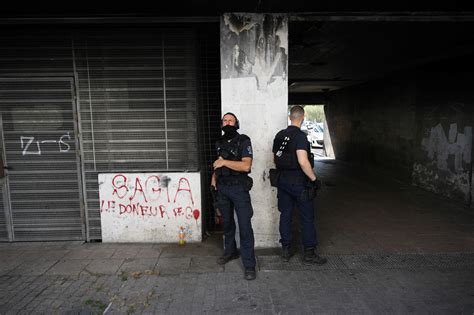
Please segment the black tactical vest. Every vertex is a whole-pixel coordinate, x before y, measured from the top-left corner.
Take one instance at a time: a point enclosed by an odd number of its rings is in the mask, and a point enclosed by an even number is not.
[[[246,140],[251,140],[247,135],[239,135],[235,137],[230,141],[228,141],[222,138],[216,143],[217,151],[218,155],[226,160],[241,161],[242,158],[240,144]],[[229,176],[247,174],[246,172],[239,172],[226,167],[221,167],[215,170],[216,175],[221,176]]]
[[[279,131],[275,137],[273,145],[274,159],[277,169],[286,170],[301,170],[297,157],[296,150],[296,143],[294,139],[298,133],[303,132],[299,129],[295,128],[294,129],[290,128]],[[314,167],[314,161],[310,150],[310,146],[308,144],[307,148],[308,158],[310,162],[312,167]]]

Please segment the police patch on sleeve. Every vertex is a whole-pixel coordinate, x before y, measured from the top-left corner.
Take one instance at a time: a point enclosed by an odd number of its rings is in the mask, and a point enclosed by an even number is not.
[[[252,155],[252,148],[250,144],[249,146],[246,147],[248,148],[246,148],[249,155]]]

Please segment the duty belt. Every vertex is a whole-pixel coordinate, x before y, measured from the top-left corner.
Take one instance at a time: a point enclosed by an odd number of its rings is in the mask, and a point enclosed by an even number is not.
[[[244,180],[239,176],[223,176],[225,177],[221,177],[218,179],[218,183],[220,183],[224,185],[238,185],[242,184],[242,180]]]
[[[305,184],[308,180],[307,176],[301,171],[303,170],[289,170],[283,169],[285,170],[281,170],[280,181],[283,181],[289,184]]]

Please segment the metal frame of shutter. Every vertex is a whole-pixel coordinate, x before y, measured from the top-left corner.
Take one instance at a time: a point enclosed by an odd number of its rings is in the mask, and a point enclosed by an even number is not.
[[[8,193],[5,191],[6,187],[6,180],[1,183],[2,188],[2,192],[0,194],[0,241],[11,241],[11,234],[12,234],[10,230],[11,225],[11,221],[8,216],[9,216],[9,213],[6,213],[6,209],[8,209],[8,207],[4,204],[5,200],[6,199],[2,197]]]
[[[213,172],[212,163],[216,157],[215,143],[219,138],[221,131],[220,127],[221,121],[221,89],[220,85],[221,81],[220,74],[220,31],[219,24],[210,23],[206,25],[201,25],[199,33],[199,63],[200,87],[199,116],[200,120],[199,127],[200,138],[202,142],[201,158],[202,162],[202,187],[210,187],[210,180]],[[202,201],[203,209],[207,209],[208,211],[203,212],[203,222],[205,223],[207,230],[214,230],[218,227],[215,220],[216,215],[212,200],[209,193],[203,195]]]
[[[97,31],[87,34],[83,33],[76,35],[74,49],[79,95],[79,115],[82,155],[82,165],[88,227],[87,240],[100,239],[100,211],[97,176],[98,172],[196,171],[200,169],[197,123],[196,32],[189,28],[174,29],[132,29]]]
[[[9,197],[9,190],[8,179],[6,175],[4,169],[4,177],[0,181],[1,188],[0,199],[0,241],[13,241],[13,236],[11,219]],[[1,160],[0,167],[4,168],[4,161],[6,154],[4,143],[3,126],[3,115],[0,110],[0,140],[1,156],[2,156]]]
[[[85,231],[82,216],[82,196],[78,149],[76,112],[74,96],[73,78],[50,77],[44,78],[35,78],[0,78],[0,109],[2,113],[2,146],[4,150],[4,161],[8,165],[7,178],[8,194],[3,196],[9,200],[5,204],[4,210],[11,223],[9,240],[20,241],[59,240],[84,240]]]

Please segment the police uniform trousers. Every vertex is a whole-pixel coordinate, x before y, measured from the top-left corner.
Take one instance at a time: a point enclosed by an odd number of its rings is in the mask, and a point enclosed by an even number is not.
[[[231,255],[237,252],[235,237],[236,227],[234,219],[234,208],[238,219],[239,232],[240,236],[240,250],[243,266],[246,268],[254,268],[256,264],[254,250],[254,235],[251,223],[251,219],[253,215],[253,209],[251,203],[249,191],[246,191],[241,184],[225,184],[218,180],[217,185],[217,202],[222,215],[224,227],[224,242],[225,244],[224,255]]]
[[[287,246],[291,245],[292,237],[291,229],[292,223],[292,215],[295,204],[298,209],[302,233],[302,239],[304,248],[312,248],[316,247],[318,242],[315,226],[315,213],[313,203],[314,200],[305,201],[301,201],[300,197],[305,187],[307,182],[306,178],[287,176],[283,172],[278,182],[278,190],[277,194],[278,202],[278,207],[280,211],[280,222],[279,229],[281,238],[280,242],[283,246]]]

